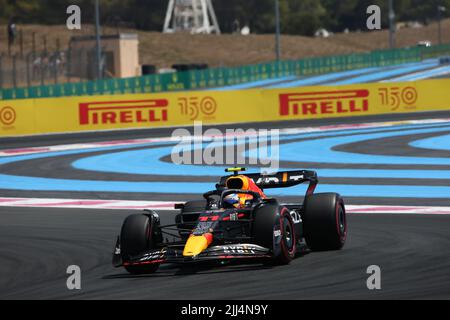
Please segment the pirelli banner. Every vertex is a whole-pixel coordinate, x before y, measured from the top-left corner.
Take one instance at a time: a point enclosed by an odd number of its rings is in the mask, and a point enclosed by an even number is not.
[[[314,119],[426,111],[450,110],[450,79],[413,82],[365,84],[335,87],[321,86],[284,89],[263,89],[232,91],[194,91],[173,93],[112,95],[18,100],[0,100],[0,137],[55,133],[61,133],[142,128],[169,127],[191,125],[195,121],[201,121],[205,124],[215,124]]]

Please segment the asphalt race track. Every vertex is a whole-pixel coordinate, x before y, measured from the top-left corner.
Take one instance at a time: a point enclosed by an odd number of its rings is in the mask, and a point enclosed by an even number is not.
[[[124,270],[111,268],[110,264],[114,238],[128,212],[68,209],[64,210],[56,209],[11,208],[2,210],[0,217],[1,264],[0,271],[0,298],[5,299],[31,298],[36,299],[58,298],[65,299],[281,299],[402,298],[450,298],[450,240],[448,236],[450,227],[450,216],[353,215],[349,217],[350,236],[344,251],[311,253],[299,257],[287,266],[268,268],[260,266],[231,266],[207,269],[180,269],[164,265],[157,274],[146,276],[130,276]],[[73,264],[80,265],[82,272],[81,291],[69,291],[66,287],[66,267]],[[366,268],[372,264],[378,264],[382,271],[382,290],[371,291],[366,288]],[[170,218],[171,213],[162,213],[163,219]]]
[[[450,299],[450,217],[449,213],[433,214],[406,214],[395,211],[384,213],[358,211],[349,213],[349,237],[343,250],[336,252],[304,252],[288,266],[272,267],[257,265],[186,267],[162,266],[156,274],[145,276],[130,276],[124,270],[111,267],[111,255],[116,236],[125,217],[136,210],[104,210],[97,207],[81,208],[81,202],[71,203],[68,199],[86,199],[98,201],[122,200],[179,201],[194,198],[213,185],[224,168],[212,166],[205,172],[204,166],[186,166],[182,169],[174,167],[168,158],[167,148],[172,145],[167,141],[151,140],[171,134],[162,130],[126,132],[126,136],[115,133],[108,135],[81,135],[0,141],[0,269],[0,299],[303,299],[412,299],[425,298]],[[312,168],[318,171],[322,188],[319,192],[333,190],[344,195],[348,205],[375,205],[386,210],[396,205],[411,206],[450,207],[450,123],[450,112],[407,115],[390,118],[378,117],[343,120],[288,123],[290,130],[281,133],[280,140],[281,169]],[[77,264],[82,270],[82,289],[71,291],[66,288],[66,267]],[[367,268],[370,264],[381,267],[381,290],[367,290]],[[300,199],[301,190],[287,189],[278,195],[287,200]],[[171,221],[175,211],[159,211],[163,223]],[[60,207],[51,207],[50,199],[66,199]],[[104,141],[136,139],[133,143],[127,142],[104,143]],[[76,148],[72,145],[81,142],[95,145]],[[321,128],[305,132],[304,128]],[[299,155],[298,150],[311,150]],[[269,124],[274,128],[281,124]]]
[[[286,76],[279,78],[262,80],[233,85],[219,88],[215,88],[212,90],[238,90],[256,88],[288,88],[300,86],[319,85],[344,85],[360,83],[388,82],[411,81],[438,78],[448,78],[450,74],[450,67],[446,64],[440,64],[439,59],[429,59],[429,60],[392,66],[377,67],[373,67],[329,73],[326,74],[300,77],[294,76]]]

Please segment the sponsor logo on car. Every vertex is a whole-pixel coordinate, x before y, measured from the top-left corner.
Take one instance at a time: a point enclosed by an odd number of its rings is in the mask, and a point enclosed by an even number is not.
[[[223,250],[225,254],[255,254],[255,250],[254,250],[256,247],[246,245],[238,246],[223,246]]]
[[[261,177],[257,179],[256,184],[275,184],[279,183],[280,178],[279,180],[277,177]]]
[[[295,210],[291,210],[290,213],[291,216],[294,224],[297,224],[302,222],[301,215]]]
[[[304,180],[304,175],[289,176],[287,173],[283,173],[282,177],[272,176],[262,176],[257,179],[255,183],[259,185],[262,184],[266,185],[284,183],[291,182],[295,182]]]
[[[305,115],[339,114],[365,112],[369,111],[369,90],[350,90],[328,91],[312,92],[279,94],[280,107],[279,112],[280,116]]]
[[[163,258],[165,253],[167,252],[166,249],[161,249],[163,250],[154,251],[147,253],[140,258],[139,261],[148,261],[161,259]]]
[[[165,99],[154,99],[150,100],[117,101],[103,102],[88,102],[79,104],[79,121],[80,125],[117,124],[137,123],[166,122],[168,121],[168,111],[169,101]]]

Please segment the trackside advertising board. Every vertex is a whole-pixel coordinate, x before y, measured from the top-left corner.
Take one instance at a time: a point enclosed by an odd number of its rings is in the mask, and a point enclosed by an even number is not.
[[[412,82],[364,84],[345,86],[321,86],[281,89],[258,89],[234,91],[194,91],[171,93],[111,95],[13,100],[0,100],[0,137],[107,130],[166,127],[192,125],[194,121],[201,121],[205,124],[216,124],[313,119],[427,111],[450,110],[450,79]]]

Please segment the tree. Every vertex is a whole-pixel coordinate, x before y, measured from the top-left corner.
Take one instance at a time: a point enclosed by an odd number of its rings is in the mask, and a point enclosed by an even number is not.
[[[326,26],[325,15],[326,17],[326,10],[319,1],[313,0],[285,0],[288,8],[287,12],[284,12],[284,21],[282,31],[289,34],[298,34],[311,36],[320,28]]]
[[[388,27],[388,0],[280,0],[280,8],[282,32],[290,34],[312,35],[317,29],[323,27],[332,31],[339,32],[347,28],[351,30],[365,29],[367,16],[365,11],[369,5],[375,4],[381,6],[383,27]],[[16,17],[18,23],[64,24],[66,17],[65,12],[67,7],[72,4],[79,5],[82,11],[82,23],[94,23],[93,0],[0,0],[0,22],[7,23],[12,17]],[[162,31],[168,0],[100,0],[102,24],[113,26],[122,23],[144,30]],[[213,0],[221,29],[225,33],[233,31],[233,23],[236,19],[240,21],[240,26],[249,25],[253,33],[273,33],[275,29],[275,23],[274,10],[275,0]],[[437,19],[437,7],[440,4],[448,9],[442,16],[447,18],[450,14],[450,0],[395,0],[395,9],[397,16],[397,21],[420,21],[426,23]]]

